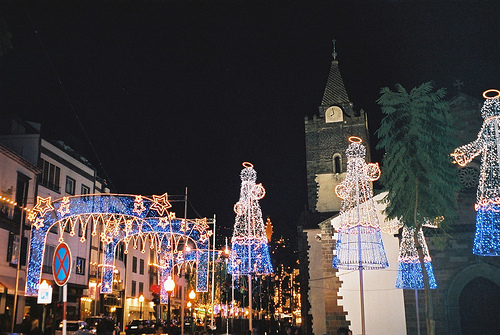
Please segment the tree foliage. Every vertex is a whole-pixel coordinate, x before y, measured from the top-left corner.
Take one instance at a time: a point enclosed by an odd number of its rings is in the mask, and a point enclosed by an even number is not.
[[[447,91],[443,88],[433,92],[433,82],[427,82],[413,89],[409,93],[398,83],[394,92],[387,88],[381,88],[381,97],[377,100],[385,115],[377,132],[379,139],[378,148],[386,150],[383,160],[381,181],[388,193],[383,199],[386,204],[385,213],[389,219],[398,219],[406,225],[415,227],[414,241],[422,268],[425,296],[427,334],[435,335],[435,322],[433,318],[433,304],[423,252],[417,234],[422,225],[435,218],[445,217],[440,223],[440,228],[445,228],[448,223],[454,219],[457,207],[456,192],[459,188],[457,170],[452,164],[449,154],[455,146],[451,137],[451,117],[448,103],[443,100]]]
[[[386,214],[389,219],[397,218],[406,224],[412,226],[421,226],[425,219],[432,219],[443,216],[445,220],[440,224],[442,228],[446,228],[447,224],[454,219],[456,211],[456,192],[459,188],[457,170],[452,164],[449,154],[455,146],[451,136],[451,117],[448,103],[443,99],[447,91],[443,88],[433,92],[433,82],[428,82],[412,89],[409,93],[400,84],[396,84],[396,91],[392,91],[388,88],[381,88],[381,96],[377,101],[385,115],[377,132],[379,139],[377,149],[383,149],[385,153],[383,160],[381,182],[389,194],[383,200],[387,203]],[[417,213],[417,222],[415,222],[415,213]]]

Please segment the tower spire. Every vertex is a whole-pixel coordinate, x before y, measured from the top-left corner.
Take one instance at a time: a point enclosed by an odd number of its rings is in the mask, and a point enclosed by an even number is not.
[[[336,60],[337,55],[336,50],[336,40],[334,39],[332,40],[333,46],[333,51],[332,55],[334,60]]]
[[[333,46],[333,50],[332,54],[333,58],[330,69],[322,101],[321,106],[330,106],[334,104],[349,104],[350,102],[339,69],[338,62],[336,59],[337,55],[336,48],[336,39],[332,39]]]

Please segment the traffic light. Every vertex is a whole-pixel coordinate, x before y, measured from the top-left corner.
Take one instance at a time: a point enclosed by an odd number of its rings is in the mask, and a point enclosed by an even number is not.
[[[153,305],[160,305],[160,298],[159,294],[157,294],[154,293],[152,294],[153,296],[152,302],[155,304]]]

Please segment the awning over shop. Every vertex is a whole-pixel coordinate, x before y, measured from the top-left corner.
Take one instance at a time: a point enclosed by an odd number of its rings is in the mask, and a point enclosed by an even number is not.
[[[1,276],[0,277],[0,293],[5,293],[6,289],[8,294],[14,295],[15,293],[15,287],[16,279],[15,277]],[[19,278],[18,293],[19,295],[23,295],[24,297],[25,282],[23,278]]]

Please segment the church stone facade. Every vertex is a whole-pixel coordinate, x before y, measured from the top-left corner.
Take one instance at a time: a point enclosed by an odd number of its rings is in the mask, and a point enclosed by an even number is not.
[[[370,161],[370,148],[366,113],[362,110],[356,111],[349,99],[340,74],[338,61],[333,59],[319,112],[311,118],[305,117],[305,124],[308,210],[304,211],[298,223],[302,302],[302,334],[334,335],[339,326],[350,326],[349,313],[340,303],[339,289],[342,283],[331,264],[335,242],[334,232],[329,221],[339,213],[341,201],[335,196],[334,187],[345,178],[346,162],[345,151],[350,136],[360,136],[367,149],[367,160]],[[475,205],[479,170],[479,159],[475,159],[465,167],[457,167],[462,188],[458,194],[458,214],[450,232],[433,234],[429,230],[426,234],[438,288],[432,291],[436,334],[450,334],[491,333],[500,334],[500,306],[500,258],[476,256],[471,253],[475,227]],[[453,119],[454,136],[457,140],[457,146],[473,141],[477,136],[483,121],[479,113],[484,99],[478,99],[459,93],[448,98]],[[417,334],[417,307],[414,290],[403,290],[407,334]],[[421,335],[426,334],[424,294],[419,292],[419,317]]]
[[[347,313],[339,303],[340,298],[338,291],[342,282],[336,275],[338,269],[332,268],[333,249],[335,242],[333,238],[333,230],[330,219],[340,211],[341,201],[335,194],[334,187],[344,180],[347,163],[345,152],[349,143],[348,138],[352,136],[360,137],[367,148],[369,159],[369,137],[366,113],[362,110],[355,110],[353,104],[349,99],[339,69],[339,62],[334,58],[331,65],[322,101],[318,113],[311,118],[305,117],[306,160],[307,174],[308,210],[300,217],[299,228],[299,257],[302,280],[301,284],[302,300],[302,330],[303,334],[334,335],[339,327],[351,324],[346,318]]]

